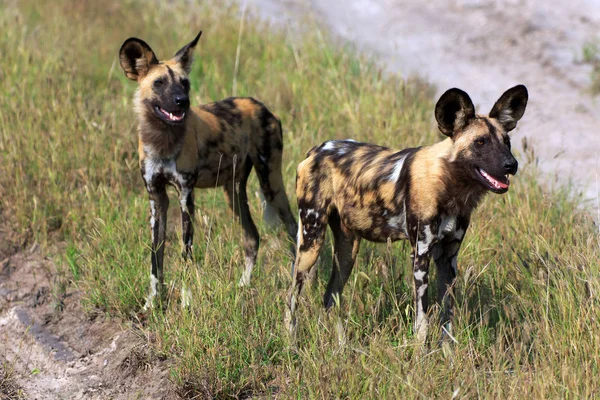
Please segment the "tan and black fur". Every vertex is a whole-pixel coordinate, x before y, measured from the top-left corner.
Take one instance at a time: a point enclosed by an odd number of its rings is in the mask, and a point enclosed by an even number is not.
[[[224,187],[229,205],[240,218],[244,233],[246,268],[240,280],[241,285],[248,284],[251,272],[256,260],[259,243],[258,232],[249,212],[246,183],[252,168],[256,170],[266,202],[284,223],[292,239],[297,228],[284,188],[281,170],[283,143],[280,121],[262,104],[253,98],[230,98],[217,102],[190,108],[189,94],[190,86],[188,74],[191,68],[193,51],[200,37],[201,31],[194,40],[178,51],[171,60],[159,61],[149,46],[141,39],[131,38],[125,41],[119,52],[120,63],[127,77],[138,82],[139,86],[135,96],[134,105],[138,122],[140,168],[150,198],[152,235],[152,251],[151,290],[148,305],[163,286],[163,254],[169,202],[166,191],[166,185],[173,185],[179,192],[182,223],[183,256],[190,259],[192,252],[194,202],[194,188]]]
[[[487,191],[504,194],[509,188],[508,174],[516,174],[518,163],[511,153],[509,134],[524,113],[528,97],[526,88],[520,85],[506,91],[495,104],[488,116],[476,115],[472,101],[466,93],[458,89],[451,89],[442,95],[436,106],[435,115],[439,128],[448,139],[428,147],[404,149],[400,151],[351,140],[328,141],[310,150],[306,159],[298,165],[296,188],[300,218],[292,287],[289,294],[286,318],[289,330],[295,334],[295,316],[297,297],[323,246],[327,224],[331,228],[334,240],[334,256],[332,272],[324,297],[324,305],[328,308],[334,304],[334,296],[339,295],[350,274],[362,239],[379,242],[407,239],[411,242],[415,293],[415,331],[421,340],[425,339],[427,331],[427,296],[429,261],[433,257],[438,271],[438,298],[444,309],[443,322],[451,329],[454,283],[457,272],[457,255],[473,211]]]

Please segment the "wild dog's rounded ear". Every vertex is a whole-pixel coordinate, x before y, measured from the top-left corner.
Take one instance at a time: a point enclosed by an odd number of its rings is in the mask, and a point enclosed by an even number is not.
[[[435,117],[441,132],[446,136],[453,137],[455,133],[465,128],[471,119],[475,118],[475,108],[470,98],[466,92],[456,88],[452,88],[447,91],[441,96],[436,105],[435,112]]]
[[[145,76],[153,65],[158,64],[158,60],[149,45],[140,39],[134,38],[128,38],[123,44],[120,49],[119,54],[120,64],[128,78],[132,80],[137,81]]]
[[[193,61],[193,52],[198,41],[203,31],[200,31],[195,38],[195,39],[179,50],[174,56],[174,60],[180,64],[185,71],[189,74],[191,70],[191,66]]]
[[[528,100],[528,91],[524,85],[518,85],[509,89],[497,100],[489,114],[490,119],[495,117],[507,132],[512,130],[516,127],[517,123],[522,117],[525,111]]]

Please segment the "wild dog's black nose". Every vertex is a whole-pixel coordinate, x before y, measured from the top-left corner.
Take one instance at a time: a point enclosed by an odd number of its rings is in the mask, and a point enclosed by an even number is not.
[[[514,159],[514,157],[509,158],[511,159],[506,159],[504,162],[503,166],[507,174],[515,175],[517,171],[518,167],[518,163],[516,159]]]
[[[175,100],[176,105],[182,108],[186,109],[188,108],[190,104],[189,97],[187,96],[176,96],[174,100]]]

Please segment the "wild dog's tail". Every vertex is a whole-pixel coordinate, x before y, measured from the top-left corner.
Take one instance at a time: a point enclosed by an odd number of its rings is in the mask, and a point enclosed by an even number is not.
[[[260,202],[261,206],[263,210],[263,221],[267,227],[272,228],[278,225],[282,221],[280,221],[276,207],[267,201],[263,192],[261,188],[255,193]]]
[[[259,145],[251,156],[251,160],[258,176],[261,192],[259,196],[264,207],[263,220],[269,225],[275,225],[278,220],[283,222],[291,238],[295,240],[297,227],[295,219],[292,215],[285,189],[282,173],[282,161],[283,143],[282,128],[279,119],[263,106],[260,112],[260,136]]]

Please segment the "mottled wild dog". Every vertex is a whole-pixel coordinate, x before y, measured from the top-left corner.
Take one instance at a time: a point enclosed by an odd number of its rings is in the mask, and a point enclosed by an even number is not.
[[[250,213],[247,201],[246,185],[249,174],[254,166],[268,209],[265,215],[275,213],[285,225],[293,240],[297,228],[284,188],[281,170],[283,143],[280,121],[262,104],[253,98],[230,98],[217,102],[190,108],[189,92],[190,88],[189,74],[191,69],[193,52],[202,32],[195,39],[178,51],[172,59],[159,61],[148,44],[138,38],[129,38],[122,45],[119,53],[120,63],[127,77],[139,84],[134,100],[134,108],[138,118],[139,154],[141,172],[150,199],[152,239],[151,260],[151,286],[147,306],[151,304],[154,297],[163,287],[163,258],[169,201],[166,190],[167,185],[173,185],[178,191],[181,211],[183,256],[190,259],[192,252],[194,201],[194,188],[224,187],[227,200],[234,213],[240,218],[244,233],[245,269],[240,280],[240,285],[248,284],[259,246],[259,235]]]
[[[517,172],[518,163],[512,154],[508,132],[514,129],[525,111],[528,95],[526,87],[520,85],[507,90],[494,105],[488,116],[477,115],[473,104],[467,93],[458,89],[450,89],[442,95],[435,107],[435,115],[440,131],[449,138],[432,146],[395,151],[384,147],[347,140],[328,141],[310,150],[298,167],[296,189],[300,217],[293,280],[288,299],[286,322],[293,335],[296,329],[295,311],[303,283],[316,261],[323,245],[327,223],[332,230],[334,241],[332,273],[324,296],[324,306],[330,308],[341,293],[353,267],[361,239],[380,242],[408,239],[412,246],[415,306],[416,315],[414,326],[419,341],[425,340],[428,327],[428,275],[430,258],[434,259],[437,269],[437,296],[443,308],[442,322],[450,332],[453,312],[453,290],[457,269],[457,255],[474,210],[486,192],[503,193],[509,189],[509,176]]]

